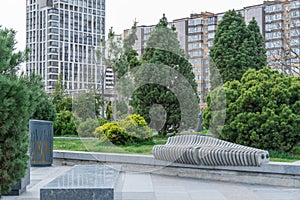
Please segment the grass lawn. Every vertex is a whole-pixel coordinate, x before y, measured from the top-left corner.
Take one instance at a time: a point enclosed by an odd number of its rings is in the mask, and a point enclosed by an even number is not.
[[[95,140],[66,140],[55,138],[54,141],[54,149],[57,150],[68,150],[77,151],[96,152],[117,153],[139,154],[152,154],[152,149],[154,145],[161,144],[165,144],[167,139],[166,137],[162,138],[154,138],[153,142],[148,142],[137,144],[130,144],[122,146],[118,146],[111,144],[107,144],[99,142],[101,141]]]
[[[153,146],[159,144],[165,144],[167,140],[167,137],[154,137],[153,142],[150,142],[138,144],[130,144],[122,146],[116,146],[112,144],[104,144],[97,140],[65,140],[57,138],[54,139],[54,150],[66,150],[77,151],[94,152],[117,153],[136,154],[140,154],[151,155]],[[281,152],[277,151],[272,151],[274,150],[269,151],[271,159],[271,161],[278,162],[294,162],[300,159],[300,147],[295,147],[293,151],[290,153]]]

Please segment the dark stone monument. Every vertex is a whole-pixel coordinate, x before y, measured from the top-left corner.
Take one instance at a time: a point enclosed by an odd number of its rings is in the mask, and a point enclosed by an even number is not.
[[[31,166],[51,166],[53,162],[53,122],[49,121],[35,120],[30,120],[29,124],[30,138],[30,160]]]
[[[121,166],[91,165],[78,165],[71,168],[71,169],[55,179],[44,187],[40,189],[40,200],[51,200],[56,199],[73,200],[114,200],[114,190],[115,186],[119,173]]]

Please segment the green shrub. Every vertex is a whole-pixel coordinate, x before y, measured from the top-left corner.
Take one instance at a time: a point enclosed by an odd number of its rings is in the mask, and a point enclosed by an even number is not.
[[[29,99],[29,95],[26,87],[17,81],[12,81],[0,75],[0,128],[0,169],[1,167],[0,174],[1,179],[0,184],[0,196],[9,190],[8,186],[14,183],[19,180],[24,176],[27,165],[28,155],[26,154],[28,150],[28,133],[26,127],[28,126],[28,122],[30,115],[28,115]]]
[[[95,136],[100,138],[100,141],[103,142],[110,142],[116,145],[124,145],[128,140],[128,136],[124,130],[123,128],[119,127],[119,125],[115,122],[111,122],[104,124],[104,125],[97,128],[96,129],[94,133]]]
[[[103,118],[98,118],[99,123],[100,125],[98,126],[101,126],[109,122],[107,119]]]
[[[56,116],[56,110],[55,106],[52,102],[48,97],[48,96],[44,91],[44,93],[39,100],[39,104],[38,104],[35,112],[31,118],[31,119],[44,120],[50,121],[54,121]]]
[[[130,140],[130,141],[127,142],[138,142],[151,141],[152,139],[152,130],[147,126],[147,122],[145,120],[142,116],[135,114],[133,114],[128,116],[125,118],[126,119],[119,122],[119,126],[122,127],[129,136]]]
[[[240,144],[268,150],[278,150],[288,152],[299,142],[300,138],[300,88],[300,77],[292,77],[281,74],[277,71],[265,68],[258,71],[253,69],[249,70],[245,73],[240,81],[225,82],[224,87],[226,94],[227,108],[225,109],[226,113],[226,118],[225,122],[219,138]],[[208,106],[204,114],[204,125],[214,133],[212,129],[208,126],[213,118],[211,107],[212,102],[209,97]],[[211,92],[214,93],[216,89]],[[214,96],[211,94],[208,96]]]
[[[117,119],[123,119],[127,116],[128,112],[128,108],[127,104],[123,101],[118,101],[116,105],[117,111]]]
[[[6,193],[10,190],[9,186],[21,180],[25,174],[29,157],[28,154],[28,126],[30,117],[34,114],[39,103],[40,98],[44,93],[42,84],[38,78],[32,76],[32,77],[17,76],[18,67],[25,59],[23,52],[17,52],[15,48],[15,31],[1,28],[0,25],[0,106],[0,200],[2,194]]]
[[[77,134],[76,127],[73,115],[70,111],[62,111],[58,113],[54,124],[54,134],[58,136],[62,135],[75,135]]]
[[[98,96],[94,93],[96,92],[92,90],[88,90],[90,91],[78,93],[73,99],[73,102],[72,111],[78,115],[82,120],[85,120],[89,118],[95,118],[99,116],[99,108],[102,103]]]
[[[82,137],[92,137],[95,135],[93,134],[96,128],[100,126],[100,122],[96,119],[94,119],[88,118],[87,120],[81,123],[80,124],[78,127],[78,135]]]
[[[74,121],[76,125],[77,128],[82,122],[83,122],[81,118],[76,114],[73,113]]]
[[[117,123],[118,122],[109,122],[97,128],[96,129],[94,133],[95,136],[100,138],[100,142],[105,142],[109,141],[117,145],[122,145],[128,143],[136,143],[143,142],[152,141],[152,131],[147,125],[147,123],[144,118],[139,115],[135,114],[128,116],[123,120]]]

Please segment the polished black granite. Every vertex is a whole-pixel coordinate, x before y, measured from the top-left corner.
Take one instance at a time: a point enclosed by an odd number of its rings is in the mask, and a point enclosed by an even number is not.
[[[114,189],[121,166],[91,165],[78,165],[73,167],[68,171],[58,177],[42,188],[40,190],[40,200],[59,200],[61,199],[66,200],[79,200],[83,199],[90,200],[114,200]]]

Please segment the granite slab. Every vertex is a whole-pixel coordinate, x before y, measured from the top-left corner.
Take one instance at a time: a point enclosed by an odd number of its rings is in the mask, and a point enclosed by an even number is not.
[[[66,172],[60,176],[56,178],[45,186],[40,189],[40,200],[58,200],[62,199],[67,200],[80,200],[84,199],[95,200],[114,200],[114,192],[115,186],[121,167],[122,166],[116,165],[111,166],[105,165],[76,165]]]

